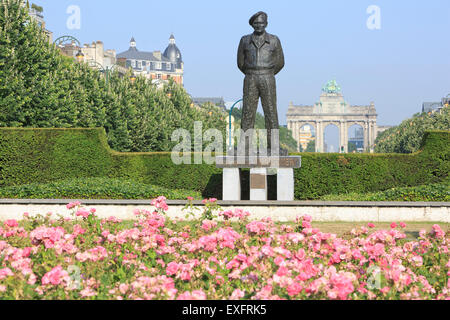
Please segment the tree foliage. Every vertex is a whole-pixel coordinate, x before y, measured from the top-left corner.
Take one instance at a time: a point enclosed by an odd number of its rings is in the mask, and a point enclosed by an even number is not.
[[[355,143],[351,142],[349,142],[348,145],[348,152],[351,153],[355,152],[357,151],[357,147]]]
[[[284,148],[290,152],[298,152],[297,143],[293,137],[292,131],[284,127],[280,126],[279,139],[280,137],[280,147]],[[261,113],[257,112],[255,122],[255,129],[265,129],[265,118]],[[242,115],[242,110],[237,108],[233,108],[232,115],[235,119],[236,123],[235,128],[240,128],[240,126]]]
[[[186,129],[193,133],[194,121],[202,121],[204,130],[214,128],[221,130],[225,137],[226,126],[225,115],[220,109],[214,107],[198,109],[191,107],[191,100],[185,89],[172,81],[160,90],[147,79],[139,77],[133,85],[129,80],[130,74],[122,77],[116,72],[111,74],[107,85],[104,75],[97,70],[93,70],[85,64],[78,64],[73,59],[63,56],[55,46],[49,43],[45,33],[29,16],[27,10],[20,0],[1,0],[0,11],[0,127],[68,128],[77,127],[87,128],[94,127],[105,127],[109,145],[117,151],[128,152],[170,151],[176,143],[171,141],[173,131],[177,129]]]
[[[448,107],[445,107],[439,112],[427,114],[428,113],[417,114],[412,118],[404,121],[398,126],[389,129],[381,133],[376,140],[375,153],[413,153],[420,150],[425,131],[434,130],[450,130],[450,113]]]
[[[309,142],[305,151],[303,152],[314,153],[316,152],[316,143],[315,139],[310,141]]]

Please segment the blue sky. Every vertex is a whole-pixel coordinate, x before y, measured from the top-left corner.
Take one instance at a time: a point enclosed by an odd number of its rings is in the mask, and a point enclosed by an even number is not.
[[[241,98],[243,77],[236,65],[236,53],[241,36],[253,32],[247,21],[254,12],[262,10],[269,14],[268,32],[278,35],[282,42],[286,59],[285,69],[278,75],[278,106],[281,123],[286,124],[286,113],[289,102],[309,105],[317,102],[323,85],[329,80],[336,79],[341,86],[346,99],[351,105],[367,105],[374,100],[379,116],[378,125],[394,125],[420,111],[423,101],[438,101],[450,92],[450,0],[411,1],[401,0],[318,0],[312,1],[270,0],[221,1],[191,0],[154,1],[144,0],[114,1],[98,0],[35,0],[36,3],[43,6],[48,29],[53,30],[55,38],[61,35],[73,35],[83,43],[90,43],[95,40],[103,41],[106,48],[116,49],[118,53],[128,49],[131,36],[135,37],[138,49],[145,51],[165,50],[170,34],[174,34],[185,63],[185,87],[192,96],[223,96],[227,102]],[[69,30],[65,24],[69,16],[66,11],[70,5],[78,5],[81,10],[81,30]],[[371,5],[378,5],[381,11],[381,30],[369,30],[366,25],[370,15],[365,11]]]

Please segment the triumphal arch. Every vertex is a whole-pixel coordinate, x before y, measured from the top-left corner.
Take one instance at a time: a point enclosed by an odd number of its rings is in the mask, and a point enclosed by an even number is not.
[[[313,127],[315,132],[316,152],[325,152],[324,145],[324,135],[326,127],[330,125],[338,126],[340,139],[340,152],[348,153],[349,147],[349,129],[354,125],[360,125],[364,133],[364,152],[373,152],[374,145],[377,134],[377,114],[374,103],[367,106],[350,106],[344,99],[341,89],[334,80],[329,82],[323,87],[319,102],[312,106],[296,106],[291,103],[288,110],[287,117],[287,127],[292,131],[294,139],[300,144],[301,137],[305,135],[304,127]]]

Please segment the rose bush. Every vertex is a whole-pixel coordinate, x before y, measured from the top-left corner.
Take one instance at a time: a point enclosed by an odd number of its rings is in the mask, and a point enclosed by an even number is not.
[[[450,284],[449,235],[439,225],[433,226],[431,234],[422,230],[418,239],[409,242],[401,229],[405,223],[393,224],[390,230],[374,230],[375,224],[353,229],[348,236],[341,237],[318,230],[309,216],[299,217],[294,224],[277,224],[269,219],[249,221],[247,212],[240,210],[220,212],[215,199],[204,201],[208,205],[201,221],[187,221],[167,218],[165,212],[168,208],[163,196],[152,202],[156,210],[136,210],[137,222],[123,222],[116,218],[98,219],[95,209],[84,208],[79,202],[67,205],[74,218],[55,217],[50,214],[33,217],[26,213],[22,221],[9,220],[0,224],[0,299],[215,299],[439,299],[450,299]]]

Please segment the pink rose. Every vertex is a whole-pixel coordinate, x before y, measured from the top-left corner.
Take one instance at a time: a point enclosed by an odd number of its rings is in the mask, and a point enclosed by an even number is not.
[[[397,228],[397,224],[394,222],[389,226],[393,229]]]
[[[303,289],[301,285],[297,282],[294,282],[294,283],[288,286],[287,289],[288,295],[291,297],[297,296]]]
[[[230,300],[238,300],[242,299],[245,295],[245,292],[239,289],[235,289],[232,294],[230,298]]]
[[[124,294],[128,291],[129,287],[127,284],[120,284],[119,287],[119,291],[123,294]]]
[[[167,203],[166,205],[166,201],[167,199],[163,196],[161,196],[156,199],[153,200],[151,204],[158,209],[165,211],[167,211],[169,209]]]
[[[0,280],[1,280],[7,277],[14,276],[14,273],[8,268],[2,268],[4,269],[0,269]]]
[[[312,228],[311,223],[305,220],[302,222],[302,227],[307,229]]]
[[[390,288],[389,287],[385,287],[379,290],[384,294],[388,293],[390,290]]]
[[[76,216],[80,216],[84,218],[85,219],[89,218],[90,212],[83,208],[81,208],[76,212]]]
[[[81,206],[81,203],[78,201],[75,202],[67,204],[66,208],[69,210],[78,206]]]
[[[8,220],[5,222],[5,226],[6,224],[7,226],[12,228],[17,227],[18,227],[18,222],[16,220],[12,219],[13,220]]]
[[[445,237],[445,233],[438,224],[432,226],[432,235],[434,235],[438,238],[443,238]]]
[[[179,268],[177,263],[175,262],[170,262],[167,266],[166,270],[166,274],[169,276],[175,275],[177,273]]]
[[[43,276],[42,280],[42,284],[45,285],[50,285],[48,284],[55,285],[55,286],[61,284],[63,280],[67,282],[71,279],[70,278],[68,274],[61,266],[57,266]]]

